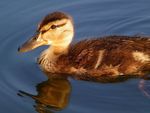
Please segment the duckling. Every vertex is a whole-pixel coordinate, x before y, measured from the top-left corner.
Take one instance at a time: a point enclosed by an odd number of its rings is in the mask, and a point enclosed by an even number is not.
[[[44,72],[56,74],[68,74],[80,79],[98,79],[107,77],[110,78],[124,77],[126,75],[134,76],[143,77],[149,74],[150,70],[150,38],[142,36],[108,36],[96,38],[87,39],[80,41],[76,43],[71,43],[73,39],[74,35],[74,27],[73,20],[71,16],[65,13],[61,12],[54,12],[47,15],[39,24],[35,35],[21,46],[18,51],[22,52],[26,52],[34,49],[40,46],[47,45],[51,45],[46,50],[42,52],[38,60],[40,67]]]

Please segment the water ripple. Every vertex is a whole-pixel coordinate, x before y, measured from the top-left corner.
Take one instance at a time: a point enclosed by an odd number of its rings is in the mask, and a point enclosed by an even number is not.
[[[47,79],[46,77],[40,70],[36,63],[36,58],[43,48],[24,54],[19,54],[17,51],[18,46],[28,39],[33,34],[36,29],[38,23],[47,13],[52,12],[58,10],[67,12],[74,17],[76,32],[75,37],[77,41],[86,37],[96,37],[106,35],[120,34],[127,35],[134,35],[139,34],[150,35],[149,28],[150,30],[150,20],[149,11],[150,9],[149,4],[150,2],[145,0],[141,1],[139,0],[135,1],[103,0],[96,0],[92,1],[88,0],[78,0],[70,2],[69,0],[54,1],[44,0],[46,1],[40,0],[14,0],[16,1],[8,0],[2,0],[0,6],[1,13],[0,18],[0,35],[0,60],[1,58],[0,69],[1,67],[0,74],[1,77],[0,82],[0,112],[5,113],[32,113],[36,112],[34,108],[35,102],[30,98],[21,98],[17,96],[18,90],[22,90],[31,94],[37,94],[36,85]],[[103,84],[91,83],[82,81],[78,81],[70,79],[72,87],[71,97],[68,105],[65,110],[59,111],[63,113],[68,112],[90,113],[92,112],[97,113],[101,112],[110,113],[124,113],[128,112],[137,113],[149,113],[149,107],[150,103],[148,99],[142,94],[138,88],[138,84],[139,80],[128,81],[124,83],[114,84]],[[146,82],[147,88],[149,88],[148,82]]]

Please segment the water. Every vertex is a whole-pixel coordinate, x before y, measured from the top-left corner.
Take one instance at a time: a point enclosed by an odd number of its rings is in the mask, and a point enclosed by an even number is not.
[[[107,84],[79,81],[71,79],[67,80],[47,80],[47,77],[41,71],[36,63],[36,58],[45,47],[39,48],[34,51],[23,54],[19,54],[17,51],[18,46],[24,42],[29,37],[33,34],[37,26],[37,24],[46,14],[57,10],[66,12],[72,15],[74,19],[76,32],[75,40],[80,40],[86,38],[108,35],[118,34],[127,35],[150,35],[150,6],[149,8],[150,1],[146,0],[81,0],[76,0],[72,1],[68,0],[55,1],[45,0],[1,0],[0,5],[0,57],[0,94],[0,113],[37,113],[38,110],[41,113],[55,112],[62,113],[134,113],[149,113],[150,109],[150,99],[143,94],[138,87],[140,80],[138,79],[132,79],[124,82],[113,84]],[[54,105],[47,108],[43,105],[39,103],[40,99],[46,100],[51,100],[46,105]],[[146,88],[148,88],[148,81],[146,81]]]

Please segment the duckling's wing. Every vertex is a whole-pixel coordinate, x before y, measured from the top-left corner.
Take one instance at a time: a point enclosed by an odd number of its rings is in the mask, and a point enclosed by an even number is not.
[[[90,69],[94,67],[95,63],[97,60],[98,53],[99,49],[97,48],[96,50],[96,45],[94,44],[96,40],[83,40],[72,46],[69,53],[71,62],[72,62],[72,65],[77,68],[81,68],[79,67]],[[98,45],[100,45],[99,43]]]
[[[141,37],[136,37],[118,36],[110,36],[108,37],[100,38],[89,40],[84,40],[79,42],[72,46],[69,53],[71,62],[74,67],[78,68],[93,69],[97,68],[101,65],[106,65],[110,66],[111,65],[115,66],[120,65],[124,65],[121,67],[126,67],[132,63],[135,62],[132,55],[132,52],[137,51],[147,54],[150,56],[150,40],[149,38]]]

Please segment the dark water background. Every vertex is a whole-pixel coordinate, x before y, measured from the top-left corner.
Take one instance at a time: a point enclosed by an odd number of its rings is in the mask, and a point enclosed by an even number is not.
[[[36,113],[36,107],[37,103],[31,98],[27,96],[22,97],[21,95],[18,95],[20,89],[28,93],[36,95],[38,93],[35,86],[40,83],[47,80],[47,78],[40,70],[37,64],[35,59],[44,48],[40,48],[28,53],[22,54],[17,53],[17,47],[30,37],[34,32],[37,26],[37,24],[45,15],[49,13],[57,10],[66,12],[73,16],[75,22],[75,26],[76,32],[75,39],[78,40],[83,39],[87,37],[93,36],[93,37],[97,36],[110,35],[116,34],[129,35],[150,35],[150,0],[71,0],[26,0],[1,0],[0,3],[0,113]],[[150,99],[145,96],[140,90],[138,86],[140,79],[132,79],[125,82],[113,84],[105,84],[80,81],[69,79],[72,88],[67,107],[59,111],[57,110],[52,112],[65,113],[150,113]],[[62,91],[65,89],[70,87],[69,83],[64,81]],[[61,91],[58,83],[56,81],[56,85],[59,91]],[[150,82],[146,81],[146,87],[147,89]],[[49,112],[53,109],[49,109],[46,113],[51,113]],[[40,113],[44,113],[44,111],[39,110]],[[56,89],[50,85],[51,89]],[[65,91],[69,91],[69,89]]]

